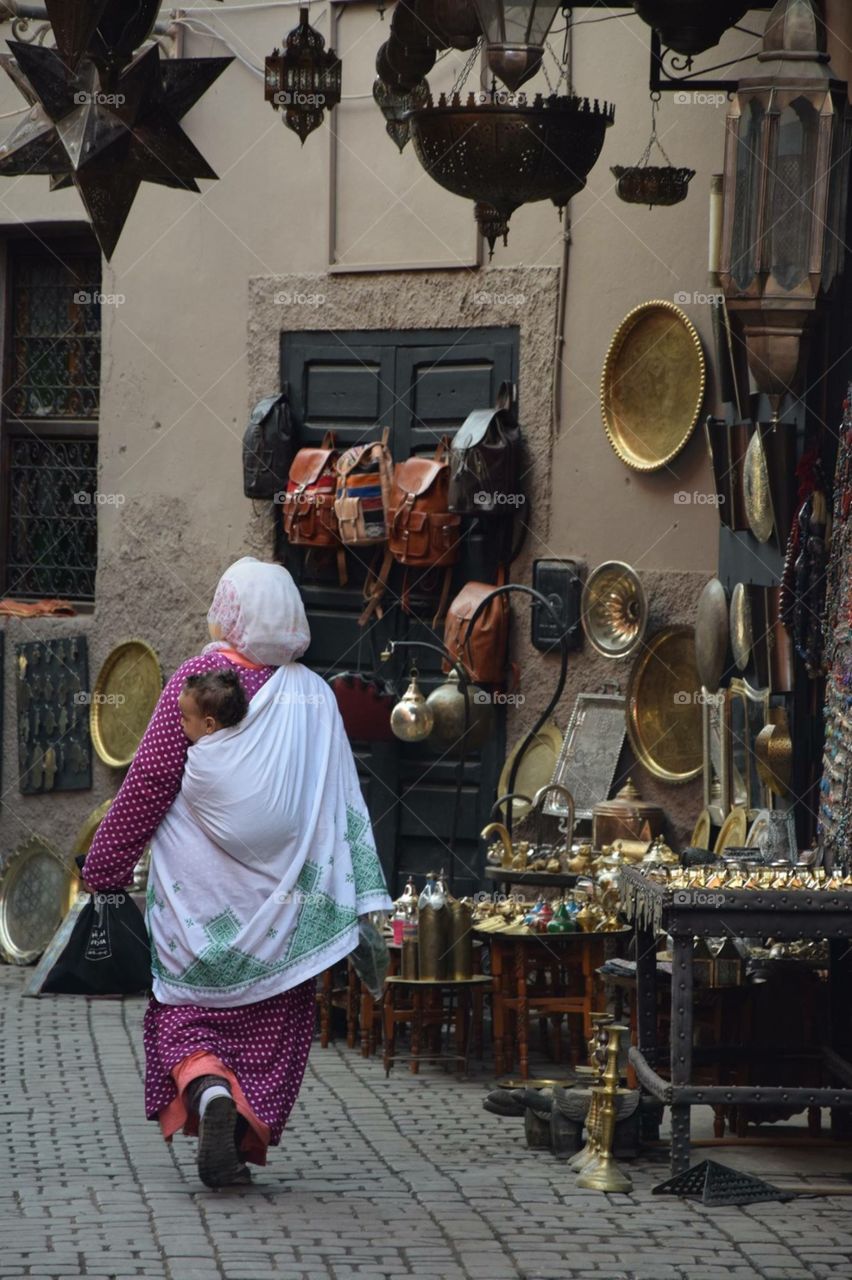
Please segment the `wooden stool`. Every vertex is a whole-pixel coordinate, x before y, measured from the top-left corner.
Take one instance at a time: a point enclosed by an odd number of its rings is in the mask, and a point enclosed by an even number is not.
[[[384,1003],[384,1065],[387,1076],[399,1055],[396,1051],[396,1028],[403,1021],[411,1027],[410,1053],[406,1055],[412,1073],[418,1074],[421,1062],[455,1062],[459,1073],[468,1071],[471,1041],[476,1036],[473,1027],[477,1009],[474,999],[474,992],[482,993],[492,988],[492,977],[478,975],[468,979],[413,979],[396,976],[387,979]],[[455,1052],[440,1052],[440,1038],[445,1019],[454,1035]],[[422,1052],[424,1035],[432,1052]],[[445,994],[449,997],[446,1010],[444,1003]]]

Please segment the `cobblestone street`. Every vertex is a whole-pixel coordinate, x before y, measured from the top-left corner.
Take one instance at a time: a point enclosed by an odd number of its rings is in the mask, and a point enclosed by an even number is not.
[[[367,1061],[343,1046],[312,1050],[305,1083],[282,1146],[248,1190],[211,1192],[200,1187],[193,1163],[194,1143],[181,1138],[169,1149],[142,1114],[141,1000],[89,1001],[79,998],[19,999],[28,971],[5,967],[0,972],[2,1007],[2,1113],[7,1132],[2,1187],[0,1277],[178,1280],[342,1280],[416,1277],[420,1280],[551,1280],[585,1276],[609,1280],[825,1280],[852,1277],[852,1203],[841,1197],[713,1210],[649,1194],[668,1172],[664,1154],[630,1168],[637,1189],[631,1196],[609,1197],[575,1190],[573,1176],[547,1154],[527,1151],[518,1120],[500,1121],[480,1108],[485,1081],[462,1082],[427,1068],[418,1079],[397,1066],[386,1081],[379,1058]],[[852,1166],[852,1157],[822,1153],[810,1156],[818,1172]],[[793,1177],[795,1156],[788,1155],[784,1179]]]

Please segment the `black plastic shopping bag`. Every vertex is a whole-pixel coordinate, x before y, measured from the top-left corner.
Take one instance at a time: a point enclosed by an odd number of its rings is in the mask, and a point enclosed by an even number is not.
[[[97,995],[133,994],[149,989],[151,984],[150,945],[143,915],[127,890],[92,893],[80,912],[67,943],[56,960],[41,987],[41,994],[57,993]]]

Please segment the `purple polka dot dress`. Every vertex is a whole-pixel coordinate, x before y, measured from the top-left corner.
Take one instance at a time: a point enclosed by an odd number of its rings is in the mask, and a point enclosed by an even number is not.
[[[196,1005],[171,1006],[151,999],[143,1022],[146,1060],[145,1106],[148,1119],[157,1119],[178,1097],[173,1072],[189,1055],[207,1053],[218,1059],[235,1077],[254,1116],[268,1129],[270,1145],[277,1145],[301,1085],[313,1034],[315,1011],[315,980],[311,979],[272,998],[234,1008],[206,1008]],[[249,700],[275,672],[274,666],[252,667],[233,661],[220,650],[198,656],[181,665],[166,685],[125,780],[97,832],[84,866],[84,878],[94,889],[107,890],[128,885],[142,853],[179,792],[189,744],[181,727],[178,697],[186,677],[215,669],[236,669]]]

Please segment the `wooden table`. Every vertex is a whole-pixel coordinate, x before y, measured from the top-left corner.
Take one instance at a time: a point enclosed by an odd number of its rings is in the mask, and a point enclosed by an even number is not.
[[[511,1069],[514,1058],[514,1043],[517,1043],[521,1078],[527,1079],[529,1072],[529,1016],[556,1019],[559,1036],[562,1016],[576,1016],[582,1025],[582,1034],[572,1053],[572,1060],[585,1059],[587,1042],[592,1033],[591,1013],[603,1009],[604,985],[596,970],[604,962],[608,939],[630,939],[630,930],[621,930],[616,933],[553,933],[516,935],[498,932],[487,932],[479,935],[491,945],[491,966],[494,983],[493,1010],[495,1068],[498,1076]],[[557,1061],[561,1054],[561,1037],[557,1046]],[[512,1034],[513,1015],[517,1031]]]
[[[399,1022],[408,1022],[411,1028],[410,1054],[406,1055],[412,1073],[417,1074],[421,1062],[454,1062],[459,1072],[467,1072],[469,1063],[474,991],[492,989],[492,978],[487,975],[477,975],[467,979],[414,979],[397,976],[387,978],[384,1002],[384,1065],[387,1076],[393,1064],[401,1056],[396,1053],[396,1029]],[[423,1031],[437,1025],[440,1034],[444,1020],[444,993],[449,995],[448,1019],[454,1024],[456,1053],[422,1053]],[[404,1005],[397,1002],[403,993],[409,998]]]
[[[630,1049],[630,1058],[642,1088],[671,1107],[671,1170],[673,1175],[689,1169],[691,1113],[692,1106],[757,1106],[805,1108],[830,1107],[837,1130],[842,1110],[852,1106],[852,1004],[852,891],[713,889],[673,889],[648,879],[636,868],[624,868],[621,874],[622,909],[636,923],[637,991],[639,1045]],[[780,1042],[771,1055],[777,1060],[817,1060],[825,1077],[842,1082],[839,1087],[727,1085],[697,1083],[693,1078],[694,989],[693,942],[694,937],[771,937],[777,939],[825,938],[829,940],[830,1044],[807,1053]],[[657,1047],[657,989],[656,936],[664,931],[673,937],[669,1080],[657,1073],[664,1057]],[[747,1046],[716,1046],[716,1059],[729,1052],[745,1063],[753,1057]]]

